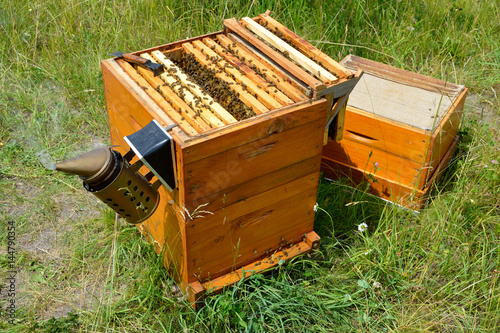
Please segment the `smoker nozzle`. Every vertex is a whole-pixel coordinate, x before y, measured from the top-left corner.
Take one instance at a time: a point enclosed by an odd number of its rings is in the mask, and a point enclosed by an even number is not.
[[[55,170],[77,175],[86,178],[91,177],[96,175],[106,166],[110,164],[111,156],[111,149],[102,147],[104,148],[99,148],[59,163],[55,164]]]
[[[92,193],[105,203],[129,223],[135,224],[140,223],[153,214],[157,207],[159,202],[159,195],[157,191],[141,173],[133,171],[129,162],[122,157],[120,153],[109,148],[99,148],[73,158],[56,164],[55,170],[77,175],[83,180],[83,184],[86,190]]]

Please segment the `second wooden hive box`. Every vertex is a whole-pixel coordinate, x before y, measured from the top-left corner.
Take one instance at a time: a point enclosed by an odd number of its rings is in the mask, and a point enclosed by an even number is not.
[[[425,202],[432,185],[441,175],[444,168],[450,160],[456,146],[458,129],[467,91],[465,87],[404,70],[356,56],[350,55],[340,63],[352,70],[363,69],[363,76],[352,92],[348,102],[343,130],[343,139],[337,142],[330,139],[324,149],[322,170],[325,177],[332,179],[346,177],[356,184],[367,181],[369,193],[413,209],[420,209]]]

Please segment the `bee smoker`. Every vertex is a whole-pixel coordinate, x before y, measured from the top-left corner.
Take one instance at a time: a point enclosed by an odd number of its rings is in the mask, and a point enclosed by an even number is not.
[[[129,144],[131,150],[123,157],[119,152],[107,147],[99,148],[56,164],[54,168],[56,170],[78,175],[83,181],[84,188],[93,194],[106,204],[128,222],[132,224],[141,223],[153,214],[157,207],[160,199],[158,188],[163,184],[171,191],[175,186],[175,174],[173,164],[173,152],[172,137],[154,120],[136,133],[125,137],[125,141]],[[141,174],[139,170],[144,164],[151,171],[145,175]],[[131,165],[131,160],[136,156],[140,159]],[[156,176],[157,180],[151,184],[150,181]]]

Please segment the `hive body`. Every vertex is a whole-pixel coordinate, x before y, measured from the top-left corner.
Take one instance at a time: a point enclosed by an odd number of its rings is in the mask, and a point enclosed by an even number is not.
[[[420,208],[425,201],[432,184],[440,177],[441,171],[448,163],[456,146],[458,129],[467,91],[465,87],[399,69],[373,61],[354,56],[348,56],[341,63],[352,70],[362,69],[364,73],[363,77],[350,96],[346,113],[342,140],[338,142],[330,140],[324,149],[323,170],[326,178],[336,179],[346,176],[356,184],[366,181],[369,185],[369,192],[383,198],[414,209]]]
[[[245,271],[255,272],[272,266],[318,246],[319,239],[313,230],[314,214],[325,127],[338,113],[359,76],[344,69],[334,82],[319,75],[305,74],[287,63],[288,70],[269,61],[267,54],[253,51],[244,40],[245,27],[231,20],[223,31],[134,53],[167,64],[165,76],[155,77],[119,59],[109,59],[101,62],[112,144],[123,154],[129,149],[123,137],[132,134],[155,119],[163,126],[177,125],[169,131],[174,140],[177,187],[172,191],[160,187],[160,202],[154,215],[138,226],[143,233],[150,236],[157,252],[165,256],[165,263],[183,290],[194,303],[206,290],[217,290],[240,279]],[[227,83],[232,95],[219,98],[200,92],[206,78],[176,77],[186,85],[164,84],[172,79],[167,76],[178,70],[187,72],[199,64],[205,69],[215,68],[213,75]],[[267,15],[252,20],[263,23]],[[313,48],[322,58],[327,56]],[[334,124],[343,122],[334,119]]]

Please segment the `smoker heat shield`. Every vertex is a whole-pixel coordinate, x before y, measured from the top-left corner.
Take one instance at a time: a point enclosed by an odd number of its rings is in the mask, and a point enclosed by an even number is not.
[[[168,133],[156,120],[152,120],[150,123],[140,130],[123,138],[138,157],[153,173],[161,182],[166,187],[171,191],[176,187],[176,180],[174,164],[174,150],[172,137]]]

